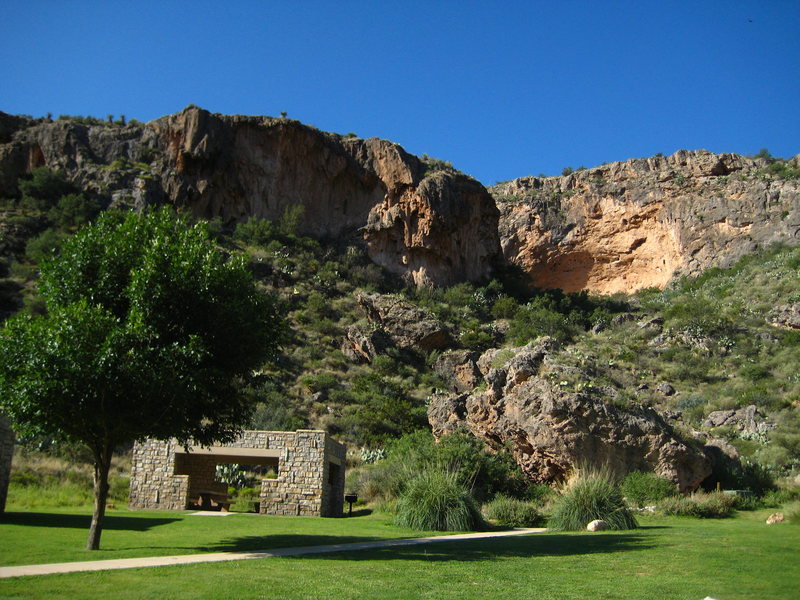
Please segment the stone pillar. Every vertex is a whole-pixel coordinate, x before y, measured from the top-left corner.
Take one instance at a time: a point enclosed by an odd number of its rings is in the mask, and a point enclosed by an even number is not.
[[[0,414],[0,513],[4,512],[6,503],[8,487],[10,479],[11,468],[15,442],[15,435],[8,420],[4,415]]]
[[[149,509],[182,510],[186,508],[188,492],[188,475],[175,475],[175,443],[149,439],[144,442],[133,444],[129,507],[133,509]]]

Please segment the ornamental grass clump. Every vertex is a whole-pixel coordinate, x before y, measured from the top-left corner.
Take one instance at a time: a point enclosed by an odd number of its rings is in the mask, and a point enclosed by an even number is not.
[[[675,484],[669,480],[651,473],[639,471],[635,471],[628,474],[624,479],[620,487],[622,494],[631,505],[641,508],[650,503],[654,504],[657,502],[669,497],[674,496],[678,493]]]
[[[487,518],[497,525],[503,527],[532,527],[543,524],[545,519],[534,502],[525,501],[501,495],[497,495],[492,501],[487,504],[485,510]]]
[[[419,530],[454,531],[471,531],[484,529],[485,525],[476,501],[465,487],[459,481],[458,474],[442,469],[428,468],[409,481],[407,487],[397,502],[395,521],[397,525]]]
[[[561,495],[553,502],[551,516],[548,522],[548,527],[554,530],[584,530],[590,521],[601,520],[606,522],[609,529],[616,530],[634,529],[638,526],[636,519],[628,508],[620,491],[608,476],[603,474],[590,474],[578,477],[566,485]]]

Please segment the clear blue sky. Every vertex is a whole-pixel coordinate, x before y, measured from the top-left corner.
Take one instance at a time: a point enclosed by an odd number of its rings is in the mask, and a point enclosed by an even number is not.
[[[329,131],[387,138],[414,152],[448,160],[486,184],[530,174],[558,174],[564,166],[588,166],[685,148],[751,154],[766,146],[777,157],[800,153],[800,0],[572,2],[560,0],[516,2],[410,0],[249,2],[83,1],[0,0],[0,110],[15,114],[77,114],[103,117],[110,113],[146,121],[194,104],[219,113],[287,115]]]

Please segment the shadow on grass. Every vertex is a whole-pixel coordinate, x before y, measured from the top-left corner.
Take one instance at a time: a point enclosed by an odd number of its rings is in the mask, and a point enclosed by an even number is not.
[[[70,528],[88,529],[91,522],[91,515],[25,512],[19,513],[10,512],[3,515],[0,519],[0,523],[5,524],[39,527]],[[118,516],[106,514],[103,530],[114,530],[147,531],[151,528],[171,523],[180,519],[170,518],[161,518]]]
[[[342,518],[345,518],[367,516],[373,513],[373,510],[369,508],[359,508],[353,510],[352,515],[349,515],[347,509],[345,509]]]
[[[435,542],[417,545],[365,549],[316,554],[310,553],[293,557],[329,558],[333,560],[393,560],[458,561],[479,561],[508,557],[567,556],[649,550],[655,545],[644,535],[633,533],[575,535],[571,534],[545,533],[511,537]],[[221,544],[205,549],[209,551],[254,551],[379,541],[383,538],[335,536],[277,535],[273,536],[254,536],[224,540]]]

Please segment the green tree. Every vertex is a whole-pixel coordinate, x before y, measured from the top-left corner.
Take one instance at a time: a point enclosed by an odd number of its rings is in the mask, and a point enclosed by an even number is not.
[[[43,264],[40,288],[49,312],[37,317],[21,315],[10,320],[0,334],[0,398],[22,435],[46,435],[64,441],[86,444],[94,459],[94,511],[86,548],[99,549],[108,489],[108,470],[115,447],[148,437],[206,444],[232,439],[251,416],[252,404],[240,390],[256,368],[275,354],[285,326],[274,301],[258,290],[240,257],[227,258],[209,239],[204,224],[192,224],[164,210],[146,215],[107,213],[65,242],[60,255]]]
[[[46,167],[40,167],[32,170],[30,179],[19,179],[18,186],[23,198],[21,202],[24,207],[37,210],[47,210],[56,205],[60,198],[75,191],[74,185],[68,182],[61,171],[53,171]]]

